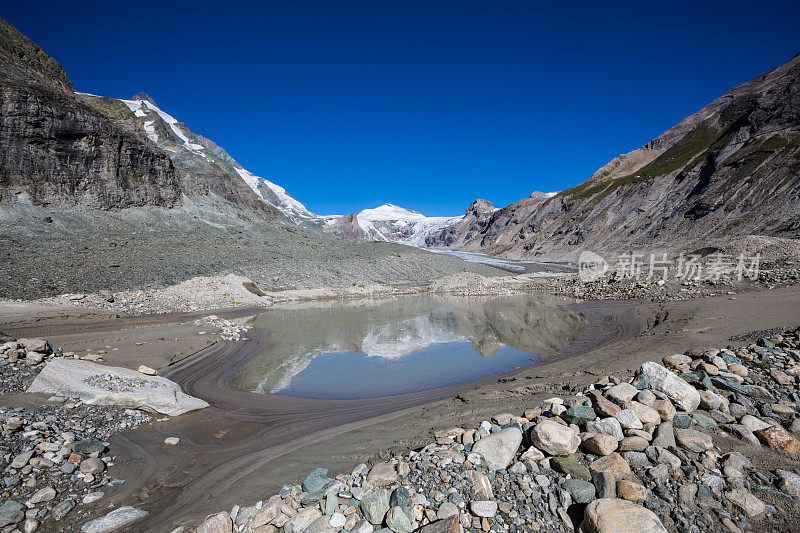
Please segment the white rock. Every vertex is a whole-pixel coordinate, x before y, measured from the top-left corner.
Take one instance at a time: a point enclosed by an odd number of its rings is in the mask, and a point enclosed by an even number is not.
[[[700,394],[694,387],[674,374],[663,366],[653,362],[646,362],[641,366],[642,374],[648,378],[652,388],[663,393],[680,409],[690,413],[694,411],[699,406],[700,400]]]
[[[343,528],[346,522],[346,517],[341,513],[337,511],[332,514],[330,518],[329,523],[332,527],[337,528]]]
[[[616,418],[610,417],[609,418],[605,418],[598,421],[591,421],[586,423],[586,431],[590,433],[597,433],[614,436],[620,442],[624,437],[623,431],[619,421]]]
[[[82,501],[83,504],[89,504],[99,500],[103,498],[105,494],[101,491],[89,493],[83,496]]]
[[[522,441],[522,433],[517,427],[509,427],[495,432],[479,440],[473,445],[472,452],[476,453],[482,456],[490,469],[495,470],[505,469],[513,460]]]
[[[532,444],[540,450],[551,455],[568,455],[574,453],[580,444],[580,437],[570,428],[551,420],[546,420],[537,424],[531,429],[530,436]]]
[[[158,373],[157,372],[156,370],[150,367],[144,365],[140,365],[137,370],[139,373],[150,376],[154,376]]]
[[[130,524],[146,516],[149,512],[134,508],[130,506],[125,506],[112,511],[104,516],[87,522],[81,528],[81,533],[108,533],[114,531]]]
[[[757,417],[748,414],[743,416],[740,421],[740,424],[748,429],[753,432],[772,426],[770,424]]]
[[[497,502],[489,500],[477,500],[470,502],[470,509],[473,515],[481,517],[491,518],[495,516],[497,512]]]
[[[374,529],[372,524],[366,520],[363,519],[356,523],[356,524],[351,531],[353,533],[373,533]]]
[[[181,440],[177,437],[168,437],[164,440],[164,444],[171,446],[179,445],[180,441]]]
[[[56,394],[71,398],[78,397],[86,404],[99,405],[118,405],[124,407],[147,410],[174,416],[209,406],[207,402],[183,393],[177,384],[165,378],[157,376],[146,376],[129,369],[107,366],[81,360],[60,358],[50,359],[26,392]]]
[[[642,429],[643,425],[636,415],[636,413],[631,409],[623,409],[616,413],[615,417],[619,422],[622,427],[626,429]]]
[[[290,520],[286,523],[291,525],[293,531],[302,531],[308,527],[313,522],[322,516],[322,514],[316,507],[306,507],[301,510]]]
[[[533,446],[530,446],[519,458],[524,461],[528,460],[535,461],[539,461],[545,457],[543,453],[540,450]]]

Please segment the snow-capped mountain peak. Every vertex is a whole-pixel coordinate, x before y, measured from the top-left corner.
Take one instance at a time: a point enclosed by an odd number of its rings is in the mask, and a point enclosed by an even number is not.
[[[378,207],[365,209],[353,215],[333,218],[326,223],[324,231],[355,242],[380,241],[393,242],[412,246],[423,247],[427,236],[460,220],[463,216],[449,217],[428,217],[419,212],[387,203]]]

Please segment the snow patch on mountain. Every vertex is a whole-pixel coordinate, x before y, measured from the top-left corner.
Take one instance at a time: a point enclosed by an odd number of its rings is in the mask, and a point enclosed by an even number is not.
[[[186,149],[194,153],[205,157],[204,148],[200,145],[192,142],[184,133],[178,125],[179,121],[167,113],[151,102],[143,99],[139,100],[121,100],[136,116],[142,118],[147,117],[147,111],[155,112],[164,122],[168,124],[175,135],[179,138]]]
[[[243,168],[239,167],[234,167],[234,169],[239,175],[253,190],[263,201],[272,205],[280,210],[292,221],[299,224],[305,223],[313,225],[322,225],[327,220],[337,215],[323,216],[317,215],[309,211],[306,206],[287,193],[284,188],[266,179],[255,175]]]

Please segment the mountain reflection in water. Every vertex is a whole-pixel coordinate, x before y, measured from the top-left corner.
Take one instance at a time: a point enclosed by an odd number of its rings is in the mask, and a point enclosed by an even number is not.
[[[580,334],[585,323],[582,315],[564,308],[562,302],[544,296],[527,294],[501,297],[408,296],[392,300],[320,303],[292,308],[271,310],[249,320],[247,324],[265,330],[267,350],[245,364],[229,383],[235,389],[302,397],[339,399],[376,397],[415,392],[467,382],[497,374],[530,364],[530,358],[557,352]]]

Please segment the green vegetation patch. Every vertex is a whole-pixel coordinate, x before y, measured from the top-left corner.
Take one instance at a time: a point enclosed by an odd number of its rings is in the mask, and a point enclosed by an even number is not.
[[[694,158],[712,146],[718,139],[720,131],[715,128],[708,126],[702,126],[692,130],[657,158],[640,169],[636,174],[642,177],[653,177],[665,175],[685,167]]]
[[[779,134],[776,134],[763,141],[754,143],[744,148],[733,158],[727,162],[727,166],[732,167],[732,171],[727,177],[727,181],[739,181],[750,177],[753,173],[763,162],[777,151],[789,145],[789,139]]]
[[[128,107],[122,101],[115,99],[106,97],[98,96],[80,95],[81,100],[104,115],[108,119],[113,122],[130,118],[132,113]]]

